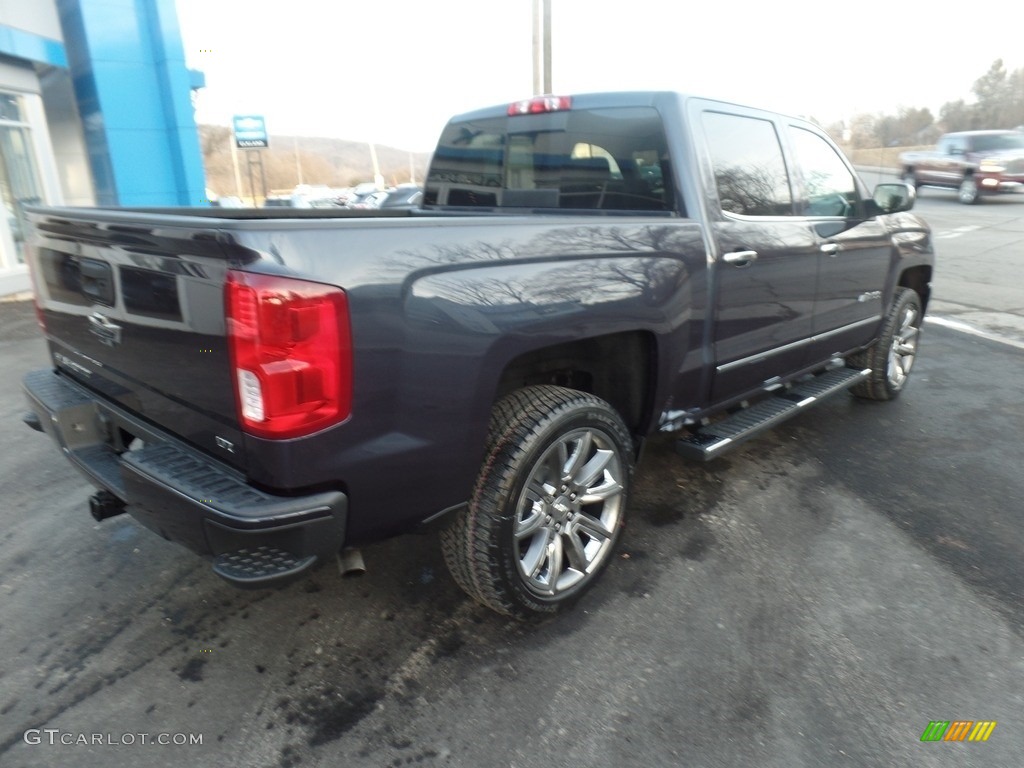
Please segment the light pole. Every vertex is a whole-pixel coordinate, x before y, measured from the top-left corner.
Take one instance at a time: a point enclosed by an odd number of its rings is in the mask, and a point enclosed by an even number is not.
[[[534,95],[550,94],[553,90],[551,72],[552,46],[551,39],[551,0],[534,0],[533,7],[533,89]]]
[[[298,181],[298,185],[303,185],[303,180],[302,167],[297,142],[297,136],[293,136],[293,150]]]
[[[385,185],[384,182],[384,178],[380,171],[380,168],[374,143],[369,143],[369,147],[374,176],[374,183],[377,190],[383,190]]]
[[[240,199],[242,198],[242,189],[239,164],[238,160],[235,136],[232,131],[228,135],[234,174],[236,196]]]

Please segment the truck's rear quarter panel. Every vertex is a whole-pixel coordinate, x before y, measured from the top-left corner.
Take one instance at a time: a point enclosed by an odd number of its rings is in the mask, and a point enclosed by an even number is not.
[[[702,325],[705,299],[705,252],[701,227],[690,220],[666,217],[480,216],[381,222],[347,222],[343,230],[248,229],[234,234],[247,250],[265,257],[247,269],[288,267],[305,276],[343,287],[349,300],[355,356],[352,418],[340,426],[289,445],[247,438],[248,471],[272,487],[305,486],[331,478],[343,485],[351,500],[350,535],[354,541],[385,535],[468,499],[483,456],[488,419],[505,367],[518,357],[544,347],[622,332],[648,332],[660,358],[650,372],[651,402],[666,395],[676,374],[691,375],[696,387],[700,373],[700,338],[690,338]]]

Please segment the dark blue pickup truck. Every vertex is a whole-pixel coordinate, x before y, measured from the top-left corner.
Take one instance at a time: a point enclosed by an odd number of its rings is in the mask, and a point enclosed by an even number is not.
[[[125,512],[153,530],[210,558],[217,574],[242,587],[276,585],[368,543],[436,522],[453,578],[476,600],[519,617],[552,612],[572,602],[607,567],[627,514],[631,474],[645,435],[676,431],[681,455],[708,460],[837,391],[885,401],[901,393],[914,360],[932,275],[933,253],[929,227],[911,212],[914,190],[904,183],[882,184],[871,194],[823,131],[800,119],[669,92],[539,97],[456,117],[442,131],[419,209],[398,211],[36,208],[30,258],[39,318],[54,366],[25,376],[29,425],[50,435],[71,462],[99,489],[89,502],[97,520]]]

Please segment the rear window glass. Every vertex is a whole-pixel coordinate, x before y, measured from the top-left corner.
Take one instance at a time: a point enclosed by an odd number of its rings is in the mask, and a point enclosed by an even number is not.
[[[483,119],[452,123],[446,127],[434,156],[425,189],[424,204],[460,207],[509,208],[549,208],[614,211],[673,211],[674,205],[667,147],[660,116],[653,108],[609,108]]]

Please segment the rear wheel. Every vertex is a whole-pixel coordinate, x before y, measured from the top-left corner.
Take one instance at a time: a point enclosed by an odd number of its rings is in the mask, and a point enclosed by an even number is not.
[[[624,518],[632,471],[632,438],[617,412],[601,399],[583,392],[552,386],[527,387],[508,396],[495,407],[487,455],[468,508],[453,519],[441,533],[444,558],[457,583],[476,600],[498,612],[520,618],[553,613],[571,603],[591,587],[612,557]]]
[[[901,180],[917,189],[921,186],[918,182],[913,168],[906,168],[901,176]]]
[[[897,288],[894,299],[883,325],[881,336],[872,347],[851,357],[848,361],[849,367],[872,370],[869,378],[851,388],[851,393],[862,398],[885,401],[896,398],[904,388],[915,360],[923,315],[920,298],[916,292],[909,288]]]

